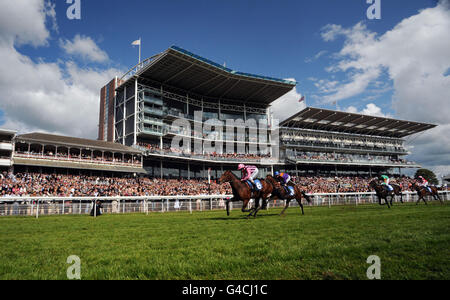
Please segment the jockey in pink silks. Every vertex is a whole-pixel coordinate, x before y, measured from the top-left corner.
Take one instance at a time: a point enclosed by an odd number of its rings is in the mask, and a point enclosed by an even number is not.
[[[238,169],[242,171],[242,177],[241,181],[243,181],[250,180],[254,185],[254,180],[256,177],[259,171],[257,167],[255,166],[246,165],[242,164],[239,164]]]

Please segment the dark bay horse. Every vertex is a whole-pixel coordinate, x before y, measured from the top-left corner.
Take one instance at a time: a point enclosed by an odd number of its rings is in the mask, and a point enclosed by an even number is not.
[[[287,200],[284,208],[280,214],[280,216],[283,216],[286,210],[289,206],[290,201],[294,199],[297,201],[301,209],[303,216],[304,214],[304,210],[302,202],[302,198],[305,198],[309,204],[311,202],[310,198],[304,191],[300,190],[299,186],[292,183],[287,184],[294,188],[294,195],[292,196],[288,193],[274,177],[270,175],[267,175],[266,180],[268,182],[273,186],[273,190],[272,195],[269,200],[263,204],[263,208],[267,207],[266,206],[268,201],[273,200],[279,199],[280,200]]]
[[[415,189],[419,197],[418,202],[417,200],[416,204],[417,206],[422,199],[427,206],[427,202],[425,197],[431,195],[434,199],[435,200],[439,200],[441,204],[444,204],[438,193],[438,189],[434,186],[430,186],[431,192],[426,188],[417,184],[414,182],[411,186]]]
[[[232,190],[233,198],[227,200],[226,203],[227,215],[230,215],[229,207],[229,203],[232,202],[243,201],[242,212],[250,212],[249,217],[256,212],[260,210],[258,209],[260,200],[265,201],[271,194],[273,189],[272,185],[263,180],[260,180],[262,187],[261,191],[255,192],[251,190],[247,183],[242,181],[232,172],[228,170],[223,173],[219,180],[220,184],[226,183],[230,183]],[[255,208],[250,209],[246,209],[251,198],[255,200]]]
[[[369,184],[370,187],[375,190],[376,194],[378,198],[379,202],[380,205],[384,205],[380,203],[383,198],[385,200],[385,204],[387,204],[388,208],[392,208],[391,207],[388,200],[386,199],[389,197],[391,197],[391,205],[394,195],[394,191],[389,191],[382,185],[378,184],[378,180],[374,179]]]
[[[391,183],[390,185],[392,186],[394,190],[394,194],[397,196],[400,196],[400,201],[403,205],[404,201],[403,203],[403,193],[402,188],[401,186],[397,184]],[[391,200],[391,206],[392,204],[392,198]]]

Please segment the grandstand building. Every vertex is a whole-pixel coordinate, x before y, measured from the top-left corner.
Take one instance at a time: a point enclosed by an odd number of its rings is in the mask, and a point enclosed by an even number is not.
[[[211,168],[211,177],[217,177],[222,170],[235,169],[238,162],[255,164],[260,167],[262,176],[272,171],[279,161],[267,159],[273,154],[274,146],[278,146],[278,138],[272,141],[271,122],[269,107],[271,103],[294,88],[295,82],[239,72],[225,67],[180,48],[174,46],[144,61],[126,74],[119,80],[121,84],[116,88],[115,107],[115,123],[114,140],[119,143],[141,149],[146,152],[144,167],[151,176],[195,178],[207,176],[207,170]],[[240,119],[247,123],[240,128],[236,128],[236,134],[230,140],[224,125],[219,131],[216,126],[204,127],[204,121],[214,119],[217,123]],[[188,137],[191,142],[191,151],[181,153],[174,150],[171,143],[174,137]],[[266,124],[267,132],[256,139],[251,137],[252,126]],[[188,132],[183,128],[172,126],[173,120],[183,120],[190,123],[193,131]],[[214,144],[215,150],[212,154],[202,146],[206,143]],[[232,140],[232,151],[224,145]],[[195,151],[194,145],[201,144],[201,151]],[[262,155],[265,159],[259,159]]]
[[[84,173],[88,172],[92,174],[121,174],[144,174],[142,151],[116,143],[48,134],[40,133],[28,133],[30,134],[17,135],[14,140],[14,150],[12,154],[12,162],[16,172],[66,173],[75,174]]]
[[[270,112],[270,104],[296,87],[296,82],[234,71],[176,46],[172,47],[143,61],[120,78],[116,78],[101,89],[99,139],[112,141],[144,151],[143,166],[149,176],[169,178],[218,178],[224,170],[235,170],[238,163],[258,165],[260,172],[258,176],[262,177],[276,170],[284,170],[293,174],[368,175],[379,172],[400,173],[402,168],[418,168],[417,164],[406,161],[403,157],[409,154],[404,145],[404,137],[433,128],[435,125],[360,115],[314,108],[308,108],[281,122],[279,127],[275,124]],[[243,126],[236,128],[231,140],[233,144],[232,151],[225,145],[231,141],[225,125],[228,119],[245,121]],[[188,151],[173,148],[172,141],[187,138],[190,142]],[[267,124],[267,131],[255,139],[250,133],[261,124]],[[189,128],[172,125],[175,120],[188,121]],[[213,145],[215,152],[207,151],[206,145]],[[205,126],[205,121],[213,119],[215,123]],[[201,144],[200,152],[193,146]]]
[[[16,134],[16,132],[15,131],[0,129],[0,172],[13,170],[12,169],[13,163],[12,158],[14,146],[14,138]]]
[[[281,123],[281,137],[282,158],[285,163],[285,168],[293,174],[302,175],[356,175],[371,176],[380,173],[401,174],[401,168],[420,168],[417,163],[407,161],[404,156],[410,154],[404,146],[405,137],[425,131],[435,127],[435,125],[359,114],[308,107]]]

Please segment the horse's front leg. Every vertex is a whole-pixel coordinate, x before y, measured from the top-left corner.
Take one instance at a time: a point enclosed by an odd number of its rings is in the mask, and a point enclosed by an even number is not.
[[[253,211],[253,209],[246,209],[248,205],[249,201],[249,198],[248,200],[244,200],[243,205],[241,210],[243,213],[247,213]]]
[[[230,216],[229,204],[234,198],[230,199],[229,198],[226,202],[226,206],[227,216]]]
[[[290,199],[287,199],[285,200],[286,202],[285,206],[280,214],[280,216],[284,216],[285,214],[286,209],[289,207]]]
[[[389,203],[388,198],[386,195],[385,202],[385,204],[389,207],[387,208],[391,208],[390,204]],[[392,198],[391,196],[391,200],[392,202]]]
[[[255,199],[255,205],[254,207],[250,209],[250,214],[246,217],[248,218],[252,216],[253,214],[255,218],[256,216],[256,214],[259,210],[260,199]]]

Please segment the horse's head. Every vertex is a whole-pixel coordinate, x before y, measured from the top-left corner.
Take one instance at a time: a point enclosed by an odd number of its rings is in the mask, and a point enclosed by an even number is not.
[[[230,170],[226,170],[228,171],[225,171],[222,175],[219,180],[219,184],[222,184],[227,182],[231,182],[233,177],[233,175],[231,171]]]
[[[266,181],[273,185],[273,186],[277,186],[279,184],[277,180],[272,176],[270,174],[266,176]]]
[[[374,180],[370,181],[369,186],[370,188],[375,189],[378,185],[378,180],[376,179],[372,179]]]

